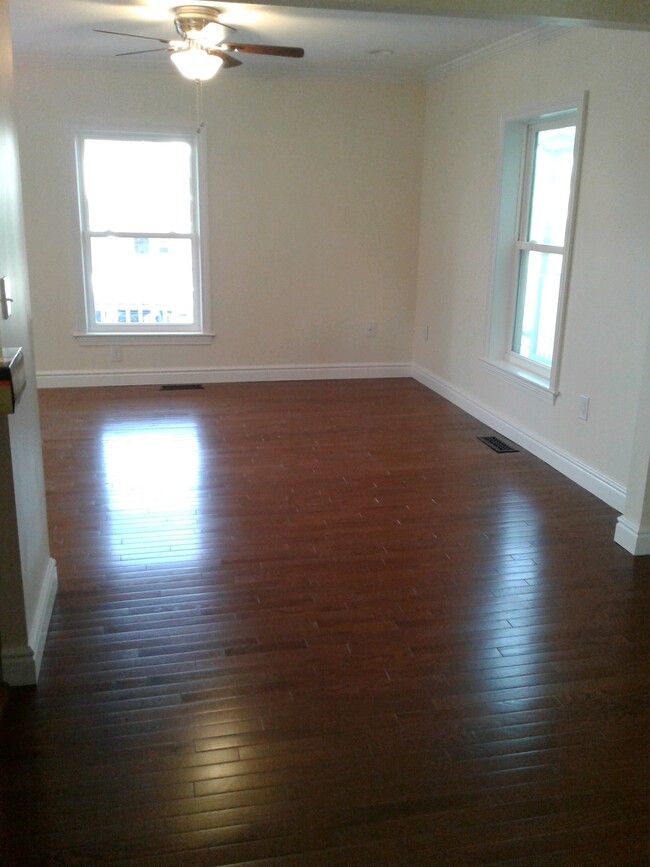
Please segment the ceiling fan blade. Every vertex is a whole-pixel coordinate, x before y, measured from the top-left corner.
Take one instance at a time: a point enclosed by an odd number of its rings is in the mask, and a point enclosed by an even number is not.
[[[126,36],[141,39],[147,39],[159,42],[165,44],[169,44],[170,40],[140,35],[114,31],[105,30],[101,29],[94,29],[94,32],[104,33],[114,35]]]
[[[300,58],[304,57],[304,49],[292,47],[264,45],[241,43],[228,42],[223,42],[222,47],[226,50],[231,50],[236,52],[287,57]]]
[[[205,49],[206,53],[220,57],[223,62],[222,68],[224,69],[233,68],[242,65],[242,61],[238,60],[219,49],[213,48]]]
[[[113,56],[117,57],[133,55],[145,53],[149,53],[161,51],[168,51],[171,49],[165,48],[159,48],[155,49],[151,49],[119,53]]]

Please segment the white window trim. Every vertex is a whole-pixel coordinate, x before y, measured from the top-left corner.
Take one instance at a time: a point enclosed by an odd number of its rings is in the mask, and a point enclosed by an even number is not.
[[[80,261],[82,278],[77,300],[78,318],[74,336],[80,345],[208,344],[214,339],[215,334],[211,329],[211,301],[208,246],[207,171],[207,143],[205,130],[197,131],[188,127],[172,129],[151,129],[133,128],[117,130],[113,127],[107,129],[95,128],[76,130],[74,141],[78,228],[80,241]],[[84,138],[94,138],[123,140],[129,138],[168,139],[184,139],[193,142],[195,148],[194,175],[194,191],[196,198],[197,227],[196,225],[198,291],[196,300],[198,321],[189,326],[179,326],[172,329],[148,324],[145,328],[117,328],[113,325],[102,328],[91,318],[88,295],[90,284],[88,271],[89,259],[85,237],[87,220],[84,214],[85,203],[79,194],[82,187],[82,155]]]
[[[497,214],[488,305],[484,356],[481,360],[485,369],[510,384],[553,404],[559,395],[559,384],[569,281],[571,267],[588,95],[586,91],[578,96],[549,104],[534,106],[501,118],[501,148],[499,166]],[[522,188],[525,173],[526,135],[529,125],[570,113],[574,115],[576,128],[572,177],[559,293],[554,345],[553,361],[550,368],[523,358],[512,351],[512,337],[515,312],[519,251],[516,245],[521,222]]]
[[[143,332],[128,334],[121,332],[86,333],[76,332],[74,336],[80,346],[143,345],[156,345],[193,344],[197,345],[210,344],[216,335],[211,332],[189,332],[167,333],[153,331],[149,333]]]

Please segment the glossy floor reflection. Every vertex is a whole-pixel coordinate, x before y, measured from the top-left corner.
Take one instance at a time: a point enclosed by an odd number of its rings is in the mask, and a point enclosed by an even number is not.
[[[132,562],[146,555],[147,561],[172,562],[192,560],[200,549],[198,512],[199,504],[200,448],[198,428],[194,421],[172,420],[154,422],[144,430],[130,421],[108,422],[101,433],[105,491],[109,516],[108,537],[114,556]]]
[[[268,867],[429,867],[433,865],[645,865],[648,861],[647,794],[648,681],[647,620],[650,598],[650,558],[633,558],[612,542],[616,513],[524,451],[501,456],[476,440],[484,426],[411,380],[212,385],[193,392],[162,392],[154,387],[45,391],[41,396],[50,533],[61,581],[38,690],[16,694],[0,731],[0,863],[212,867],[234,863]]]

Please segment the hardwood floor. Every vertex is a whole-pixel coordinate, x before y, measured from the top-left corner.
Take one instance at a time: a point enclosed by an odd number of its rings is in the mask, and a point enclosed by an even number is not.
[[[50,390],[41,394],[51,544],[61,582],[38,689],[16,690],[1,725],[2,865],[277,865],[281,867],[409,865],[644,865],[648,863],[648,618],[650,558],[633,558],[613,542],[615,512],[524,451],[498,455],[475,438],[491,431],[411,380],[394,380],[211,385],[202,390],[162,392],[158,387]]]

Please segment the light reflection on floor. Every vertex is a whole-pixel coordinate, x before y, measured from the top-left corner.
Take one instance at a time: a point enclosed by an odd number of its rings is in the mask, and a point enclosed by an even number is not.
[[[186,561],[197,557],[199,548],[197,508],[200,467],[199,431],[195,423],[185,419],[148,422],[146,427],[134,427],[133,423],[110,422],[102,433],[102,444],[109,527],[109,539],[113,554],[121,559],[136,562]]]
[[[537,688],[544,665],[543,658],[550,650],[549,643],[552,639],[537,622],[545,593],[543,566],[539,561],[540,513],[536,503],[525,493],[510,489],[494,493],[493,509],[499,516],[499,525],[491,535],[494,542],[495,571],[485,582],[477,610],[478,617],[484,622],[487,630],[487,652],[477,669],[477,685],[485,690],[490,713],[500,707],[505,691],[515,700],[519,709],[524,709],[537,700]],[[532,618],[529,612],[536,612]]]

